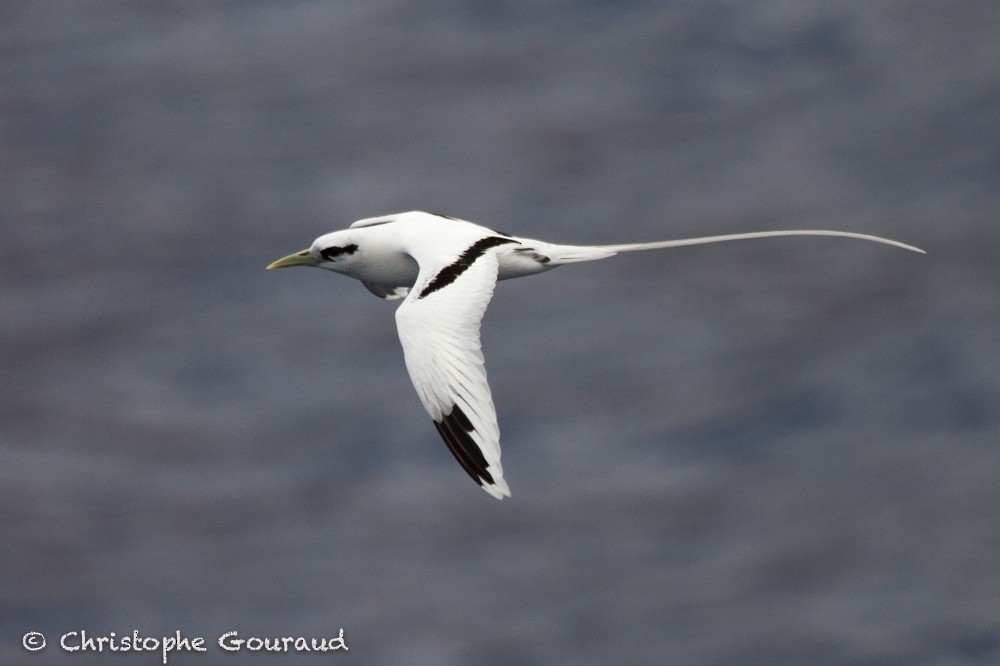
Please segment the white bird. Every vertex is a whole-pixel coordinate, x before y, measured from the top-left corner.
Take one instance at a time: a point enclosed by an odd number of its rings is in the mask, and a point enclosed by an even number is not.
[[[422,212],[409,212],[356,221],[347,229],[320,236],[306,249],[273,262],[268,269],[296,266],[319,267],[360,280],[369,291],[386,300],[404,299],[396,312],[397,328],[409,374],[421,402],[453,455],[469,475],[487,492],[498,499],[511,495],[500,462],[499,430],[480,345],[480,323],[497,280],[534,275],[564,264],[603,259],[624,252],[736,240],[785,236],[836,236],[873,241],[923,253],[919,248],[884,238],[858,233],[818,230],[788,230],[745,233],[656,242],[595,246],[560,245],[511,235],[459,219]]]

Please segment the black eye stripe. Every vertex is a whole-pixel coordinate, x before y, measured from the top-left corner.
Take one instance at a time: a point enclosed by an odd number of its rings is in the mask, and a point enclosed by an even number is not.
[[[355,244],[350,244],[341,248],[336,246],[324,249],[319,252],[322,258],[329,261],[340,255],[349,255],[354,253],[359,247]]]

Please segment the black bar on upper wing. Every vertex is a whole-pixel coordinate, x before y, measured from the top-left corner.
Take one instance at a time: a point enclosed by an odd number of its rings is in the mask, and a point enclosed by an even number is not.
[[[477,241],[463,252],[455,261],[441,269],[420,292],[417,298],[422,298],[452,283],[480,257],[492,248],[503,244],[519,242],[513,239],[494,236],[489,236]]]

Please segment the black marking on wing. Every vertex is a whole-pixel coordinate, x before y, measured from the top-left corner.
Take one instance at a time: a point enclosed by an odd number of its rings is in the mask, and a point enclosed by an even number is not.
[[[474,426],[460,407],[456,404],[452,408],[451,412],[443,417],[441,421],[434,421],[434,425],[452,453],[466,472],[481,486],[484,482],[490,485],[494,485],[495,481],[487,469],[488,464],[480,449],[468,433],[475,432]]]
[[[540,253],[533,248],[527,247],[515,249],[515,252],[529,257],[542,265],[549,263],[552,259],[546,255]]]
[[[349,255],[357,251],[358,247],[357,245],[353,243],[343,247],[335,246],[321,250],[320,253],[323,258],[328,261],[332,261],[336,257],[344,254]]]
[[[488,236],[477,241],[463,252],[455,261],[444,267],[430,280],[417,297],[422,298],[452,283],[480,257],[492,248],[503,244],[519,242],[513,239],[494,236]]]

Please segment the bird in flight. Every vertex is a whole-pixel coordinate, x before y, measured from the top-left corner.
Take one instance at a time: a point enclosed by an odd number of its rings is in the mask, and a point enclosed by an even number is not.
[[[605,259],[620,253],[726,241],[785,236],[835,236],[873,241],[923,253],[921,249],[893,240],[858,233],[818,230],[777,230],[655,242],[594,246],[561,245],[515,236],[455,218],[422,212],[410,212],[359,220],[346,229],[319,236],[310,247],[269,264],[268,269],[301,266],[319,267],[357,279],[373,294],[387,300],[403,299],[395,315],[406,366],[417,394],[445,443],[466,472],[489,494],[499,499],[511,494],[503,477],[497,420],[481,352],[480,323],[498,280],[534,275],[565,264]]]

